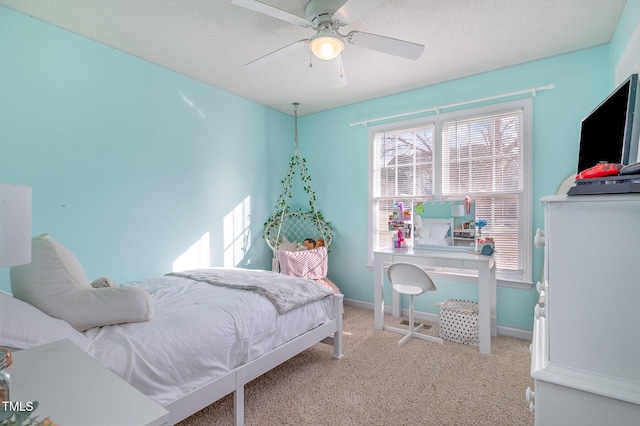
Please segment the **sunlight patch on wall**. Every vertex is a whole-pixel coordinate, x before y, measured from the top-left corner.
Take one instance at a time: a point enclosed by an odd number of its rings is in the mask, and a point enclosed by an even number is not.
[[[204,268],[210,266],[210,235],[208,231],[173,262],[172,268],[174,272],[190,269]]]
[[[239,265],[245,257],[249,250],[251,242],[250,233],[250,197],[247,197],[230,212],[224,218],[224,234],[223,238],[224,244],[224,267],[235,267]]]

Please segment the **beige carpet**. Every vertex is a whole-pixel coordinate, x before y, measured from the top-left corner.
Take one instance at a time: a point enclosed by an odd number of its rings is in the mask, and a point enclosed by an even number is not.
[[[524,397],[527,386],[531,386],[529,341],[501,336],[492,338],[492,355],[481,355],[476,347],[446,341],[441,345],[413,338],[399,349],[396,343],[403,335],[386,331],[375,331],[373,327],[373,311],[345,305],[344,324],[344,359],[333,359],[331,346],[318,344],[245,386],[245,425],[281,425],[473,425],[508,426],[533,425],[534,421]],[[229,395],[181,422],[179,426],[233,425],[233,397]],[[434,324],[426,333],[437,336],[438,326]],[[384,322],[399,324],[400,320],[387,316]]]

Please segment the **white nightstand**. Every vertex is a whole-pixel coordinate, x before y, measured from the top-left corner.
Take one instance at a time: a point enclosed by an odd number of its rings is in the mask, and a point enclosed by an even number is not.
[[[11,376],[11,386],[10,395],[11,401],[25,403],[37,400],[39,405],[34,414],[42,420],[49,416],[55,423],[66,426],[115,426],[138,426],[143,425],[160,426],[169,424],[169,412],[145,396],[69,341],[67,339],[12,353],[13,363],[7,370]]]

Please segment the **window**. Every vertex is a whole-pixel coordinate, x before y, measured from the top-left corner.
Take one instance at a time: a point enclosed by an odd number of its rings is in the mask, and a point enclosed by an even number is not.
[[[498,276],[504,286],[504,281],[529,284],[531,280],[531,175],[531,98],[437,115],[421,119],[370,127],[370,154],[370,246],[372,250],[383,247],[391,247],[393,234],[388,231],[388,220],[396,201],[411,207],[416,202],[461,200],[468,195],[475,201],[476,219],[484,219],[489,223],[482,233],[494,237],[496,248],[496,261]]]

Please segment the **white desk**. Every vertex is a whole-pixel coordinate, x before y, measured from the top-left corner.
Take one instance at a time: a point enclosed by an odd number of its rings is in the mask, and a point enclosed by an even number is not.
[[[491,319],[491,312],[496,312],[496,269],[494,256],[477,255],[466,251],[421,249],[406,248],[402,249],[388,248],[374,251],[374,325],[376,330],[382,330],[384,326],[384,270],[390,264],[396,262],[407,262],[416,264],[420,266],[431,266],[473,270],[478,270],[479,340],[479,351],[488,355],[491,351],[491,336],[497,335],[496,321]],[[394,291],[393,300],[393,316],[400,316],[400,296]]]
[[[115,426],[140,426],[144,425],[155,426],[168,425],[170,420],[168,411],[128,384],[68,340],[65,339],[12,353],[13,363],[7,369],[11,377],[10,401],[25,403],[38,400],[38,407],[33,414],[41,420],[48,416],[56,424],[68,426]]]

